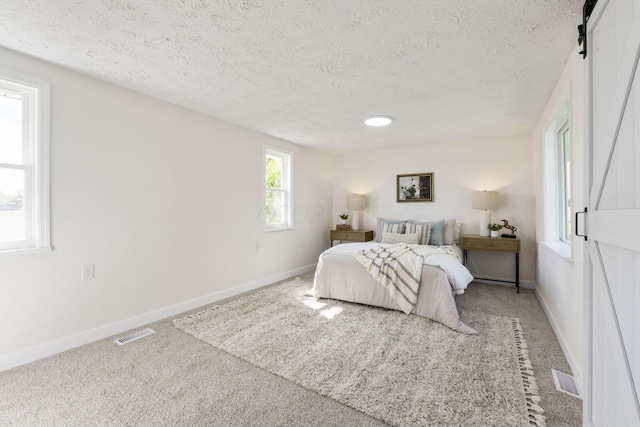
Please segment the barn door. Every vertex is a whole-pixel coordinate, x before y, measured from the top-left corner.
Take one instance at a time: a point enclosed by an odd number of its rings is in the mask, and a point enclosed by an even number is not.
[[[588,360],[584,412],[585,425],[604,426],[640,426],[640,270],[640,70],[637,65],[640,52],[640,0],[599,0],[587,25],[588,50],[587,55],[588,112],[587,124],[589,139],[587,173],[590,181],[586,230],[589,241],[587,272],[587,302],[586,311],[588,332],[587,345]]]

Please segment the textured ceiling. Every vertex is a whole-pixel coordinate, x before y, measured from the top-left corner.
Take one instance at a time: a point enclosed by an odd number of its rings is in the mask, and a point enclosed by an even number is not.
[[[330,152],[409,146],[468,139],[503,137],[532,131],[576,41],[577,27],[581,20],[581,0],[395,0],[0,0],[0,45],[277,137]],[[387,128],[368,128],[361,121],[372,113],[394,116],[395,122]]]

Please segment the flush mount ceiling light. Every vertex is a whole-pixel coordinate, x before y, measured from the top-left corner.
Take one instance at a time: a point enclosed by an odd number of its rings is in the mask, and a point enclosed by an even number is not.
[[[392,118],[388,116],[384,116],[380,115],[381,116],[372,116],[365,120],[365,124],[369,126],[379,127],[380,126],[386,126],[390,124],[393,120]]]

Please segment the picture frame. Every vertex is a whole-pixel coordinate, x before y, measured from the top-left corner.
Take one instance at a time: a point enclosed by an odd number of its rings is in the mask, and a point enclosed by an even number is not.
[[[397,203],[408,202],[434,202],[434,172],[429,172],[427,173],[418,173],[397,175]]]

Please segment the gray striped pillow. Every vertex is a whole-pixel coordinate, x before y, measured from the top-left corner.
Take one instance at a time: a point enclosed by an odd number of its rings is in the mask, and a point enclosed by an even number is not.
[[[405,232],[405,223],[385,223],[384,222],[382,231],[387,232],[399,234],[404,234]]]
[[[420,237],[419,242],[420,245],[427,245],[429,241],[431,229],[431,224],[426,224],[406,223],[405,233],[419,233]]]
[[[431,226],[429,241],[428,245],[436,246],[440,246],[444,245],[443,236],[444,220],[434,221],[413,221],[412,219],[411,223],[418,224],[430,224]]]
[[[388,223],[400,224],[404,224],[408,221],[404,220],[394,220],[386,219],[379,217],[377,217],[376,222],[376,232],[374,240],[376,242],[381,242],[381,241],[383,230],[384,225]]]

